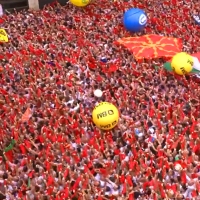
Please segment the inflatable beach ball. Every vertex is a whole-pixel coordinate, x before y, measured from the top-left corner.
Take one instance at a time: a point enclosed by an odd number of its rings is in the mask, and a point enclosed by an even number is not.
[[[100,97],[104,94],[103,93],[100,89],[96,89],[94,92],[94,94],[96,97]]]
[[[183,52],[176,54],[172,59],[171,65],[174,72],[179,75],[185,75],[192,71],[193,67],[193,57],[188,54],[184,52]]]
[[[138,32],[143,30],[147,23],[147,17],[146,13],[142,10],[137,8],[134,8],[127,10],[124,15],[123,20],[124,25],[127,30],[131,32]]]
[[[92,116],[93,121],[95,125],[99,128],[103,130],[109,130],[113,128],[118,124],[119,118],[119,113],[117,108],[112,104],[108,102],[101,102],[93,109]]]
[[[70,0],[70,2],[74,5],[78,7],[82,7],[87,6],[90,2],[90,0]]]

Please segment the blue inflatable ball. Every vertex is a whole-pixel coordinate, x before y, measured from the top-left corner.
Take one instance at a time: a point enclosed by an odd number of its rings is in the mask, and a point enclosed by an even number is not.
[[[147,17],[146,13],[142,10],[137,8],[134,8],[127,10],[124,15],[123,20],[124,25],[127,30],[131,32],[138,32],[142,31],[147,23]]]

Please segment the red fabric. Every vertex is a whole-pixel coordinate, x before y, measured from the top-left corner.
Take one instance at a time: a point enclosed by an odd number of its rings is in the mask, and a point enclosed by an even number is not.
[[[49,171],[51,167],[51,164],[46,160],[44,163],[47,171]]]
[[[47,192],[48,195],[51,195],[53,191],[53,187],[48,187]]]
[[[181,174],[181,182],[184,184],[186,184],[187,181],[186,176],[186,172],[182,171]]]
[[[75,182],[72,188],[72,190],[76,190],[79,185],[80,181],[81,181],[81,177],[78,177]]]
[[[134,193],[130,193],[129,196],[129,200],[134,200]]]
[[[30,177],[28,178],[32,178],[34,174],[34,171],[30,171],[32,172],[29,172],[28,176]]]
[[[50,174],[48,177],[47,184],[48,186],[53,185],[54,185],[54,179]]]
[[[26,154],[27,152],[25,146],[23,144],[19,144],[19,148],[20,148],[22,154]]]
[[[124,183],[123,186],[122,194],[126,194],[126,183]]]
[[[15,161],[14,160],[14,156],[12,150],[5,152],[5,155],[7,159],[11,162]]]
[[[115,42],[118,44],[120,44],[124,46],[133,53],[135,58],[137,59],[141,59],[145,58],[150,59],[148,58],[168,57],[170,58],[181,51],[182,46],[182,42],[180,39],[174,38],[169,38],[158,35],[148,34],[150,35],[146,35],[138,37],[129,37],[120,39]],[[163,26],[157,26],[157,30],[163,31]],[[155,44],[154,48],[151,44]],[[171,46],[172,44],[174,44],[172,49]]]
[[[126,176],[122,175],[119,177],[120,183],[124,183],[125,181],[125,177]]]
[[[31,146],[32,146],[30,141],[26,140],[24,140],[24,142],[27,148],[31,148]]]
[[[69,197],[69,190],[67,186],[66,186],[64,190],[64,197],[67,198]]]
[[[131,175],[127,175],[126,177],[127,183],[130,185],[128,186],[133,186],[132,178]]]

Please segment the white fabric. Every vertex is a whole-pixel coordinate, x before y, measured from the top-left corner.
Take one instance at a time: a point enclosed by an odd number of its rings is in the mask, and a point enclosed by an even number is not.
[[[155,131],[153,127],[150,127],[148,131],[149,131],[153,134]]]
[[[3,9],[1,3],[0,6],[0,17],[3,16]]]
[[[80,107],[78,103],[76,106],[76,108],[75,106],[72,110],[71,108],[70,111],[75,111],[79,109]]]
[[[197,57],[193,57],[193,68],[200,71],[200,63]]]
[[[184,195],[185,198],[190,198],[191,200],[192,196],[191,193],[193,189],[194,191],[195,187],[194,185],[186,187],[188,188],[183,195]]]
[[[96,174],[95,179],[98,181],[100,181],[101,177],[100,174]]]
[[[100,187],[105,187],[105,182],[100,180]]]

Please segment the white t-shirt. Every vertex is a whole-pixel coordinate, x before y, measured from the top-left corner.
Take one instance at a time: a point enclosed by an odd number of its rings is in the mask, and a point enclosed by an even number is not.
[[[105,186],[105,182],[101,180],[100,181],[100,187],[104,187]]]

